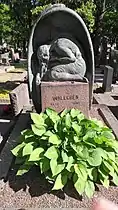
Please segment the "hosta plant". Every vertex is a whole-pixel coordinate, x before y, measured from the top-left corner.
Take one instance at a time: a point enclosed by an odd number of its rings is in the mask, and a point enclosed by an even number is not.
[[[33,165],[39,166],[41,174],[43,173],[48,181],[53,183],[53,187],[52,190],[57,190],[62,189],[67,184],[68,180],[72,180],[75,188],[81,196],[84,192],[89,198],[92,197],[95,190],[95,184],[97,183],[101,184],[105,187],[108,188],[111,182],[118,186],[118,143],[115,138],[111,130],[102,123],[102,122],[95,119],[87,119],[78,109],[65,110],[59,114],[53,110],[48,108],[44,113],[39,114],[35,113],[31,113],[31,117],[33,124],[31,125],[31,129],[24,130],[21,134],[19,144],[12,151],[13,155],[16,156],[16,164],[20,164],[19,171],[18,169],[17,175],[22,175],[30,170]]]

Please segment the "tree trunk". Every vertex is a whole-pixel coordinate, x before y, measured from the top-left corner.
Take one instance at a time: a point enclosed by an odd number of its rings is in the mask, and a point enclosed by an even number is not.
[[[92,38],[94,48],[95,56],[96,57],[98,57],[100,44],[101,44],[102,32],[102,26],[104,15],[106,4],[106,0],[104,0],[103,3],[101,11],[100,12],[100,8],[99,7],[96,14],[95,27],[96,29],[93,34],[93,40]]]

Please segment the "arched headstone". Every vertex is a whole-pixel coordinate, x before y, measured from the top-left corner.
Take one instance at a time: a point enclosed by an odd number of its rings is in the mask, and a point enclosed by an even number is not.
[[[91,106],[92,91],[94,76],[94,57],[93,48],[89,32],[83,20],[77,13],[61,4],[56,4],[49,7],[44,11],[41,14],[39,18],[33,28],[32,31],[29,44],[28,57],[28,65],[29,85],[29,89],[31,97],[33,100],[36,109],[39,113],[40,111],[41,97],[40,88],[39,88],[41,81],[68,81],[89,82],[89,101]]]

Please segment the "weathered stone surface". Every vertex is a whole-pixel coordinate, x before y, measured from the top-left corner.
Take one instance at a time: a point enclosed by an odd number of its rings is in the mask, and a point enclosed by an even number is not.
[[[112,88],[111,86],[112,84],[113,72],[113,68],[109,66],[105,66],[104,73],[103,86],[104,91],[106,92],[110,92]]]
[[[12,107],[13,113],[15,116],[19,114],[23,108],[25,106],[29,105],[29,100],[28,85],[23,83],[21,84],[16,88],[12,91],[11,91],[9,95],[10,95],[10,99]]]
[[[23,73],[19,75],[19,81],[23,82],[26,81],[27,81],[27,71],[24,71]]]
[[[10,72],[15,71],[15,67],[13,66],[7,66],[5,69],[6,72]]]
[[[19,118],[17,122],[8,139],[5,145],[0,154],[0,179],[5,179],[9,170],[9,168],[10,168],[13,157],[12,152],[11,154],[11,150],[18,144],[18,138],[22,130],[26,129],[29,121],[30,120],[29,115],[30,114],[22,113]]]
[[[66,38],[57,38],[48,45],[43,45],[39,47],[37,53],[37,57],[39,62],[40,70],[40,78],[41,80],[52,81],[83,81],[86,71],[86,64],[83,57],[82,53],[78,45],[74,43],[78,42],[77,41],[71,38],[72,39]]]
[[[9,52],[2,54],[0,54],[0,63],[7,65],[10,65],[9,60]]]
[[[112,130],[114,134],[116,137],[117,139],[118,137],[118,120],[117,119],[107,106],[105,106],[99,109],[99,113],[102,117],[107,126],[109,126]]]
[[[41,91],[42,107],[42,111],[44,111],[46,107],[51,107],[57,111],[59,112],[63,110],[65,108],[76,108],[80,109],[87,117],[89,114],[89,85],[88,83],[76,82],[42,82],[41,87]]]
[[[15,67],[14,66],[10,66],[0,65],[0,73],[3,73],[13,71],[15,70]]]

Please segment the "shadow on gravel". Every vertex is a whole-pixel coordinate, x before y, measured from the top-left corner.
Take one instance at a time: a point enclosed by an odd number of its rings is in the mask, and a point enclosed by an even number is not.
[[[31,197],[38,197],[46,193],[55,195],[56,196],[59,198],[64,200],[65,199],[65,195],[67,195],[78,200],[82,201],[82,197],[78,195],[78,194],[74,188],[71,182],[68,182],[68,185],[66,185],[63,191],[51,191],[53,185],[49,183],[48,182],[43,175],[40,174],[38,167],[33,167],[28,173],[20,177],[16,176],[17,168],[12,169],[9,173],[7,177],[7,180],[5,180],[9,182],[10,189],[11,188],[16,192],[20,191],[22,188],[25,192],[28,187],[29,194],[30,192]]]

